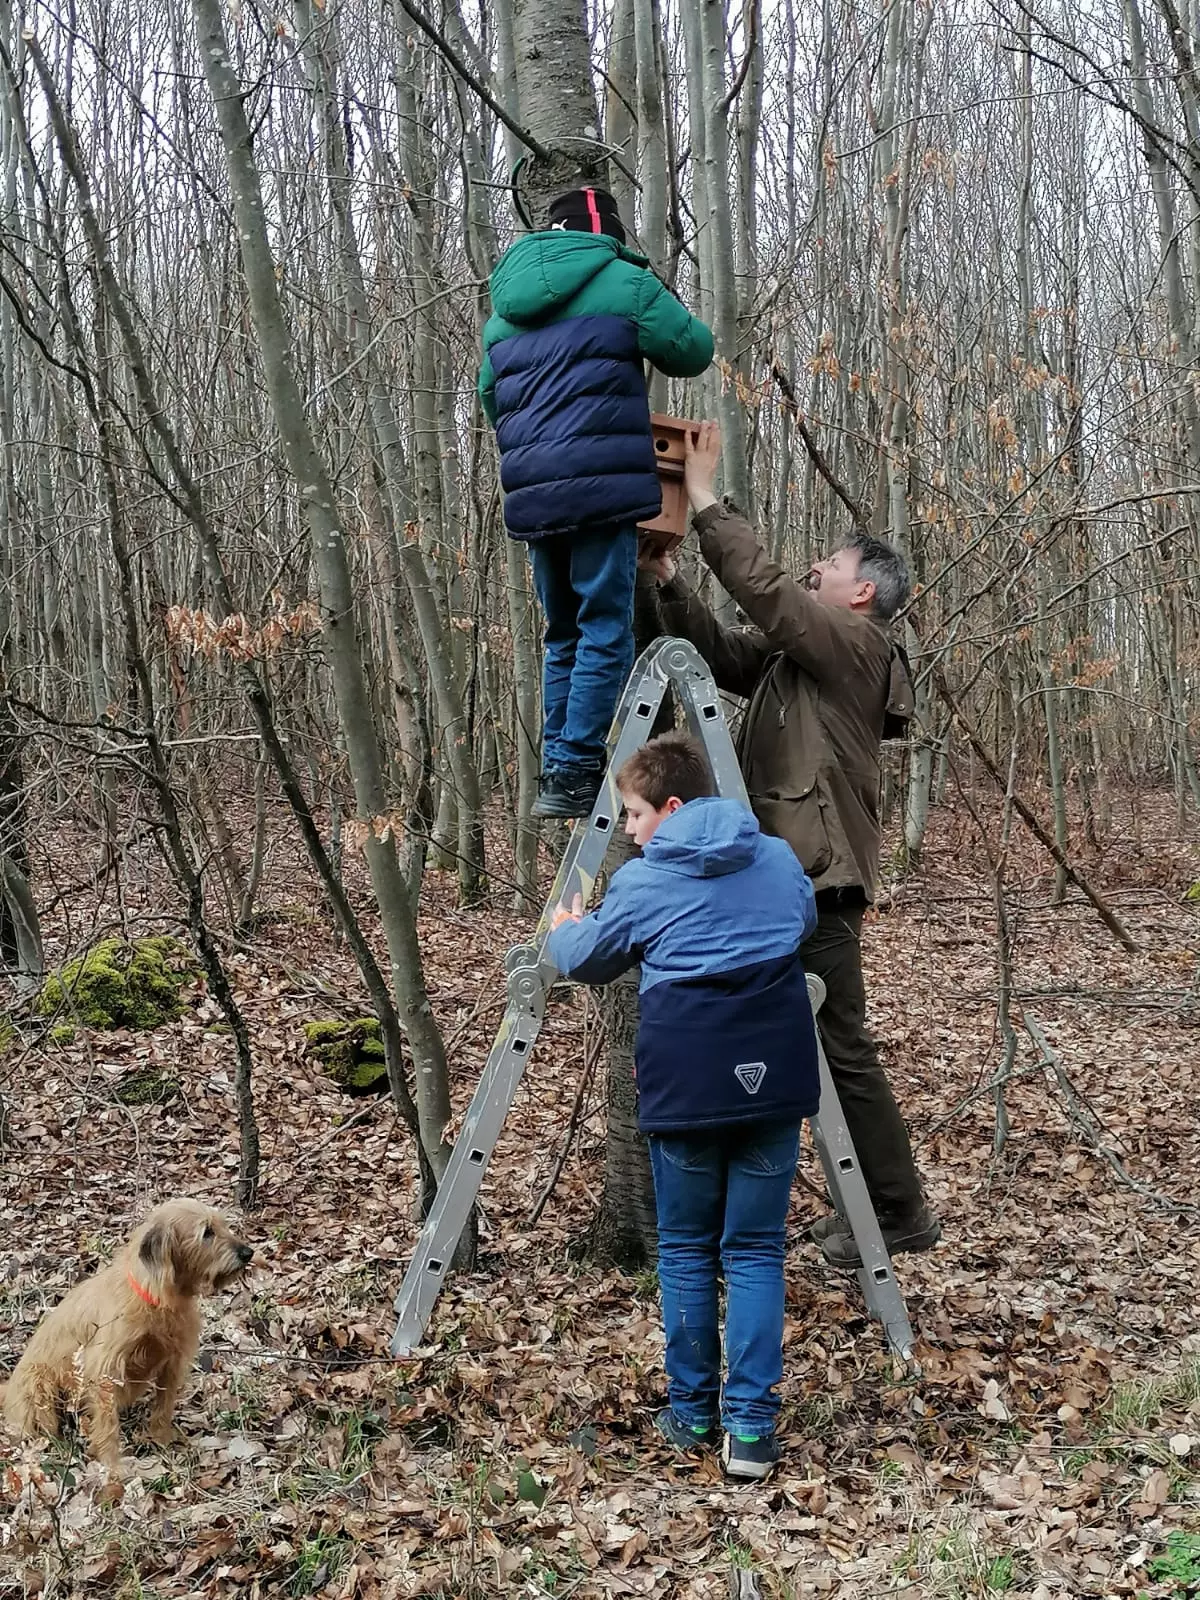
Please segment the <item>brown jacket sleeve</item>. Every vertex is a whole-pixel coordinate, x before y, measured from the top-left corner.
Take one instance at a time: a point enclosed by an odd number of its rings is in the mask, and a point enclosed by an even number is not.
[[[873,621],[841,608],[826,608],[766,553],[749,523],[735,511],[719,503],[694,516],[693,521],[700,534],[702,556],[711,570],[758,630],[767,650],[783,652],[818,680],[843,679],[861,666],[864,655],[877,659],[887,642]]]
[[[686,639],[694,645],[708,665],[720,690],[746,698],[752,694],[764,663],[772,652],[761,634],[728,629],[720,624],[706,605],[681,577],[677,576],[658,590],[661,619],[665,633]]]

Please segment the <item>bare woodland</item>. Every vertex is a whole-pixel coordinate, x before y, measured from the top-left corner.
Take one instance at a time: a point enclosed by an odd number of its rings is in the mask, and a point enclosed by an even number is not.
[[[538,1594],[1176,1594],[1152,1562],[1200,1517],[1193,1094],[1200,899],[1200,7],[1192,0],[1128,0],[1080,8],[1048,0],[770,0],[503,0],[480,7],[453,0],[161,0],[155,5],[0,3],[0,930],[10,1022],[0,1073],[0,1149],[15,1295],[0,1302],[16,1356],[35,1292],[163,1186],[255,1212],[271,1244],[255,1305],[220,1324],[188,1473],[145,1470],[119,1510],[81,1507],[81,1471],[16,1463],[6,1478],[0,1593]],[[613,1140],[605,1156],[603,1039],[582,996],[556,1009],[480,1224],[433,1332],[452,1348],[398,1369],[385,1358],[389,1304],[503,1005],[503,949],[530,931],[549,883],[555,842],[528,820],[538,774],[540,624],[523,550],[505,537],[493,440],[474,395],[489,270],[520,228],[580,176],[611,188],[655,270],[715,329],[717,363],[692,385],[655,380],[656,408],[721,420],[726,488],[796,573],[859,524],[902,543],[918,583],[903,629],[918,681],[918,725],[888,756],[886,907],[866,937],[873,1014],[954,1238],[902,1274],[924,1346],[925,1385],[896,1385],[854,1293],[804,1256],[794,1310],[796,1470],[752,1511],[712,1480],[646,1465],[636,1419],[654,1391],[653,1288],[605,1263],[563,1265],[600,1207],[650,1225],[611,1013]],[[200,1010],[147,1043],[88,1033],[53,1047],[38,992],[99,940],[168,931],[194,951]],[[391,1099],[354,1116],[302,1063],[301,1020],[334,1014],[378,1018]],[[184,1105],[113,1109],[108,1079],[149,1054],[189,1082]],[[191,1528],[147,1567],[135,1547],[147,1517]],[[1047,1244],[1054,1216],[1075,1217],[1070,1246]]]

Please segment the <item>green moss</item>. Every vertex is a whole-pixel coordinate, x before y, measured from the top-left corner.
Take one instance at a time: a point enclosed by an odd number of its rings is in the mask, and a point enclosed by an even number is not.
[[[1181,1595],[1193,1591],[1193,1586],[1200,1584],[1200,1533],[1174,1530],[1167,1535],[1165,1554],[1157,1556],[1148,1564],[1148,1575],[1156,1582],[1172,1582],[1176,1587],[1174,1592]]]
[[[68,1046],[74,1042],[76,1037],[76,1029],[74,1025],[69,1023],[62,1023],[52,1027],[49,1032],[49,1042],[56,1047],[63,1047]]]
[[[179,1092],[179,1082],[157,1069],[149,1068],[135,1070],[124,1075],[116,1084],[113,1091],[114,1097],[120,1102],[127,1105],[164,1104],[175,1098]]]
[[[387,1077],[385,1055],[379,1023],[376,1018],[361,1018],[348,1021],[337,1019],[321,1019],[303,1024],[306,1041],[305,1053],[320,1062],[327,1076],[350,1095],[363,1095],[387,1092]]]
[[[0,1054],[4,1053],[16,1042],[18,1037],[17,1032],[10,1020],[6,1017],[0,1017]]]
[[[37,1011],[46,1017],[67,1009],[86,1026],[101,1029],[118,1028],[151,1029],[181,1013],[180,990],[194,970],[187,949],[170,936],[155,936],[128,943],[117,939],[103,941],[46,982],[37,1000]]]

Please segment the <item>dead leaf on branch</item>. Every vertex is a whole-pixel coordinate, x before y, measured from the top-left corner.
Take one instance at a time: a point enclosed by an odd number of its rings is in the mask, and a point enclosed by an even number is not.
[[[304,601],[289,611],[283,611],[281,597],[275,596],[276,610],[256,627],[241,613],[218,619],[204,609],[175,605],[167,610],[164,620],[167,639],[211,661],[223,656],[236,661],[259,659],[276,654],[285,640],[302,638],[320,631],[320,614],[315,601]]]

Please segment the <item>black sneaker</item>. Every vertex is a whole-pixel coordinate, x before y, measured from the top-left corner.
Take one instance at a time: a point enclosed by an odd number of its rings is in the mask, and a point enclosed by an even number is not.
[[[781,1455],[781,1449],[774,1433],[754,1438],[745,1438],[726,1432],[721,1457],[724,1473],[730,1478],[759,1481],[768,1477]]]
[[[922,1204],[918,1211],[905,1217],[881,1215],[879,1219],[884,1244],[890,1256],[907,1252],[921,1252],[933,1248],[940,1239],[941,1229],[939,1220],[926,1205]],[[862,1265],[861,1255],[852,1233],[847,1229],[845,1233],[833,1232],[825,1238],[821,1246],[826,1261],[839,1268],[856,1269]]]
[[[718,1431],[717,1425],[711,1424],[700,1431],[676,1417],[670,1406],[660,1411],[655,1418],[655,1429],[675,1448],[686,1453],[715,1446]]]
[[[540,782],[538,796],[531,809],[531,815],[537,818],[552,819],[584,818],[590,815],[601,788],[603,773],[558,769],[544,773]]]

